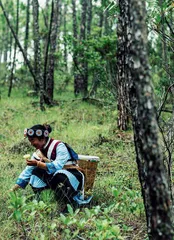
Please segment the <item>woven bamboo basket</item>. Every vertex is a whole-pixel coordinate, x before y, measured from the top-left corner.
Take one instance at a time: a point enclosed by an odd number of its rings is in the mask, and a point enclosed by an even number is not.
[[[92,189],[94,184],[96,173],[97,168],[99,160],[99,157],[94,156],[80,155],[79,156],[78,164],[80,168],[82,168],[85,175],[85,191],[93,190]]]

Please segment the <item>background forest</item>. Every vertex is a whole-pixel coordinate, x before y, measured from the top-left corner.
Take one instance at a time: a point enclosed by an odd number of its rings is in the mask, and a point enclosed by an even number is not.
[[[116,1],[108,0],[25,0],[0,0],[0,68],[1,72],[0,83],[0,164],[1,168],[0,177],[0,205],[1,239],[127,239],[142,240],[173,239],[173,190],[174,128],[173,124],[174,116],[174,83],[173,79],[174,67],[174,50],[173,1],[151,0],[147,1],[129,0]],[[92,191],[93,199],[90,205],[75,211],[69,205],[69,215],[60,215],[60,204],[55,200],[52,192],[45,191],[40,202],[32,200],[32,192],[30,188],[20,191],[16,194],[8,192],[25,165],[22,155],[33,152],[32,147],[23,138],[23,129],[32,125],[48,122],[53,128],[52,137],[68,142],[79,154],[95,155],[100,157],[94,187]]]

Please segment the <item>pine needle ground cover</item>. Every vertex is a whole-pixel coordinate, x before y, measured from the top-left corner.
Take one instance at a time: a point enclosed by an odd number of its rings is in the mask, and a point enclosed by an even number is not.
[[[132,131],[122,132],[117,130],[116,125],[117,117],[116,104],[100,106],[84,102],[77,99],[72,100],[68,95],[61,98],[57,97],[58,104],[51,108],[46,108],[45,112],[40,112],[38,99],[19,95],[15,92],[15,98],[9,98],[2,96],[0,103],[0,119],[1,123],[0,128],[0,186],[1,190],[0,195],[0,212],[1,234],[0,239],[97,239],[130,239],[138,240],[147,239],[145,217],[135,158]],[[32,153],[33,149],[23,137],[23,131],[25,127],[29,127],[35,124],[48,122],[53,128],[52,137],[67,142],[80,154],[91,155],[95,155],[100,157],[93,192],[93,201],[88,205],[74,211],[69,205],[68,208],[70,213],[66,215],[60,214],[61,203],[55,200],[53,193],[48,190],[43,193],[39,202],[34,199],[33,194],[29,186],[24,190],[18,191],[16,194],[8,192],[15,182],[16,179],[25,166],[23,155],[28,153]]]

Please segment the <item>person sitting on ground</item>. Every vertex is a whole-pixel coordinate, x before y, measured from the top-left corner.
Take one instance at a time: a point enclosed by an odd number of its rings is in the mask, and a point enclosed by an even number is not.
[[[86,202],[83,198],[82,193],[84,189],[84,175],[82,171],[78,166],[76,162],[71,160],[70,154],[67,148],[63,142],[54,139],[49,137],[49,134],[52,130],[50,125],[42,125],[38,124],[24,130],[24,136],[27,137],[32,146],[34,146],[37,151],[32,155],[31,159],[27,159],[26,162],[27,166],[26,167],[19,176],[16,183],[12,189],[14,191],[20,188],[25,188],[29,184],[33,188],[34,193],[38,194],[45,189],[49,188],[55,191],[57,196],[63,196],[67,203],[73,204],[75,202],[80,203],[87,203],[91,200],[89,198]],[[40,160],[36,159],[40,156]]]

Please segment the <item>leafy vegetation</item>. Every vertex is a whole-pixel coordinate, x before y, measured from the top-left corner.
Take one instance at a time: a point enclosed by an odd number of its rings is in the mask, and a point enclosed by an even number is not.
[[[0,68],[1,72],[0,85],[0,165],[1,169],[0,178],[0,204],[1,208],[0,219],[2,231],[0,239],[116,239],[126,239],[143,240],[147,239],[145,214],[138,177],[134,148],[132,128],[128,126],[128,131],[124,132],[117,130],[117,122],[118,114],[116,109],[120,109],[119,83],[118,74],[122,67],[118,63],[118,47],[121,42],[117,29],[121,12],[119,6],[126,6],[125,1],[100,0],[90,1],[81,0],[78,5],[76,1],[47,1],[44,5],[42,1],[29,1],[22,1],[0,0],[0,20],[1,30],[0,45],[1,53]],[[100,157],[93,194],[93,199],[90,205],[75,210],[68,206],[69,215],[61,215],[62,203],[57,201],[51,191],[43,192],[40,201],[36,201],[29,186],[15,194],[8,192],[25,165],[22,155],[30,153],[34,150],[27,141],[23,139],[23,129],[32,125],[47,122],[53,127],[52,137],[67,142],[80,154],[96,155]],[[171,195],[173,186],[173,169],[172,165],[174,145],[173,140],[173,54],[173,30],[172,26],[173,12],[173,1],[157,1],[146,1],[148,34],[148,55],[151,68],[151,78],[155,94],[156,111],[160,133],[160,144],[163,154],[163,161],[166,167]],[[54,25],[52,15],[58,17]],[[133,11],[129,11],[131,15],[129,17],[134,20]],[[123,103],[127,101],[126,92],[122,91],[125,96]],[[123,39],[129,39],[126,31]],[[23,57],[19,51],[24,50]],[[125,21],[127,25],[128,20],[126,15]],[[156,232],[161,233],[157,226]],[[58,4],[55,9],[53,3]],[[122,59],[126,59],[123,52]],[[125,109],[131,109],[128,105]],[[52,94],[54,90],[54,99]],[[86,22],[82,21],[86,18]]]
[[[116,127],[116,105],[103,105],[103,107],[83,102],[78,99],[72,99],[68,91],[61,95],[56,95],[56,99],[59,104],[42,112],[37,104],[38,99],[24,95],[28,92],[25,89],[21,95],[20,89],[15,89],[15,98],[7,98],[5,94],[7,90],[3,88],[3,96],[0,103],[1,107],[0,119],[1,123],[0,130],[1,134],[0,147],[0,164],[1,168],[0,179],[1,195],[0,202],[1,208],[0,219],[2,230],[1,235],[1,239],[137,239],[146,239],[146,228],[144,210],[138,178],[131,129],[128,133],[119,132]],[[23,137],[23,129],[37,123],[49,122],[53,128],[52,137],[68,142],[79,154],[85,154],[96,155],[100,157],[95,183],[93,190],[93,199],[89,206],[85,206],[74,211],[69,205],[69,215],[64,215],[60,214],[62,204],[56,201],[52,192],[48,191],[44,191],[39,203],[33,197],[33,193],[29,186],[24,190],[18,191],[16,194],[8,192],[25,165],[23,158],[23,153],[31,153],[33,149]]]

